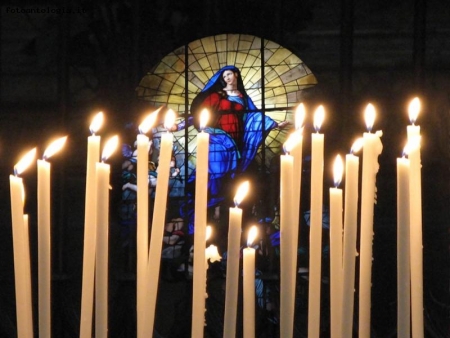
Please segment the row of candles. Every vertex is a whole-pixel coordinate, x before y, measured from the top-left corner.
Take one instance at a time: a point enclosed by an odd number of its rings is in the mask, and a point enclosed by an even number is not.
[[[342,158],[338,156],[335,162],[335,187],[330,188],[330,304],[332,337],[352,337],[358,201],[361,200],[360,241],[359,337],[370,337],[371,280],[374,203],[378,157],[382,151],[381,132],[371,133],[375,118],[375,108],[370,103],[364,111],[368,130],[353,146],[345,161],[345,209],[342,190],[339,186],[344,170]],[[113,136],[106,144],[100,157],[100,136],[96,135],[104,119],[103,112],[93,118],[88,139],[86,179],[85,218],[80,337],[91,337],[95,290],[95,337],[108,337],[108,262],[109,184],[110,166],[105,162],[117,147],[119,137]],[[416,97],[409,105],[411,125],[407,127],[408,142],[407,155],[397,160],[398,288],[398,337],[409,337],[412,323],[413,338],[423,337],[423,318],[420,127],[415,125],[421,102]],[[143,119],[137,137],[137,329],[138,337],[152,337],[155,314],[168,188],[169,169],[174,137],[170,132],[175,121],[175,114],[170,108],[167,112],[164,125],[168,132],[162,134],[156,195],[149,244],[148,175],[147,167],[150,141],[146,135],[157,119],[159,109]],[[285,154],[281,155],[280,196],[280,337],[293,337],[298,236],[303,134],[304,106],[300,103],[295,114],[295,130],[284,144]],[[28,215],[24,214],[24,185],[19,175],[34,161],[37,149],[32,149],[14,166],[14,175],[10,175],[18,337],[33,337],[28,227]],[[308,337],[320,337],[321,256],[324,149],[324,135],[319,132],[325,113],[320,105],[314,113],[314,125],[316,132],[311,135],[311,196],[308,328]],[[202,130],[197,136],[197,149],[193,291],[192,320],[192,337],[203,337],[204,325],[207,259],[218,260],[217,248],[213,246],[206,249],[208,227],[206,214],[209,135]],[[51,187],[49,158],[62,148],[67,137],[54,141],[38,162],[38,222],[39,336],[51,337],[50,195]],[[230,208],[224,326],[224,337],[235,337],[237,310],[242,211],[238,206],[250,188],[246,182],[239,188],[235,198],[235,207]],[[254,279],[255,252],[250,245],[256,235],[253,227],[243,256],[244,300],[244,337],[255,336],[254,313],[255,294]],[[362,146],[363,152],[361,197],[359,193],[359,158],[355,155]],[[201,126],[206,126],[209,114],[206,110],[201,113]]]

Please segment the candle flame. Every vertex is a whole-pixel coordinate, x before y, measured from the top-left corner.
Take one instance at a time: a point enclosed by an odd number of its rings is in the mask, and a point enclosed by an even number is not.
[[[305,108],[303,103],[300,103],[296,110],[295,117],[295,129],[298,130],[303,126],[304,119],[306,114]]]
[[[209,118],[209,112],[206,108],[202,110],[200,114],[200,130],[203,130],[206,126],[208,122]]]
[[[45,160],[49,158],[61,150],[63,146],[64,146],[67,139],[67,136],[64,136],[54,141],[48,146],[43,155],[43,159],[45,159]]]
[[[414,126],[414,124],[416,121],[419,113],[421,109],[421,103],[419,98],[417,97],[415,97],[410,103],[408,109],[409,117],[410,121]]]
[[[302,131],[302,129],[298,130],[297,130],[290,134],[288,138],[283,145],[283,149],[285,153],[285,154],[289,154],[296,145],[300,142],[300,138]]]
[[[205,239],[206,241],[209,240],[212,234],[212,227],[209,225],[206,226],[206,230]]]
[[[334,178],[334,183],[336,188],[339,186],[342,180],[344,168],[342,157],[338,154],[336,157],[334,164],[333,170]]]
[[[358,152],[362,149],[364,142],[363,138],[360,137],[354,142],[351,148],[350,154],[354,154]]]
[[[112,154],[115,150],[117,147],[119,140],[118,136],[116,135],[112,137],[106,142],[106,143],[103,150],[101,160],[102,158],[102,162],[106,161]]]
[[[16,176],[17,176],[24,172],[34,160],[36,156],[36,148],[31,149],[33,150],[28,151],[14,167],[14,172]]]
[[[257,226],[253,225],[250,229],[248,233],[247,246],[250,247],[251,247],[253,243],[256,238],[258,231],[258,230]]]
[[[164,124],[165,129],[169,131],[171,130],[175,122],[175,112],[171,109],[169,109],[166,114]]]
[[[142,122],[139,126],[138,128],[140,133],[142,134],[146,134],[153,126],[154,125],[158,114],[161,109],[161,107],[155,111],[149,114]]]
[[[239,186],[236,194],[234,198],[234,202],[236,207],[240,206],[239,205],[247,194],[249,189],[249,183],[250,182],[246,181]]]
[[[366,126],[368,131],[371,132],[374,124],[376,114],[375,107],[374,108],[373,104],[369,103],[366,108],[365,111],[365,118]]]
[[[325,115],[325,111],[323,106],[321,104],[316,110],[314,114],[314,127],[316,132],[320,132],[319,131],[324,120]]]
[[[409,139],[408,141],[404,148],[403,153],[403,157],[408,156],[414,151],[420,148],[421,138],[421,136],[420,135],[416,135]]]
[[[91,134],[95,135],[96,131],[97,133],[98,131],[102,125],[104,120],[104,116],[103,112],[98,112],[93,119],[89,128],[91,132]]]

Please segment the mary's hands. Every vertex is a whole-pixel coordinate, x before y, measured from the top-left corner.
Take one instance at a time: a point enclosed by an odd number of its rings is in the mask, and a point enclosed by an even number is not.
[[[278,127],[279,129],[283,129],[291,125],[291,122],[287,121],[283,121],[278,123]]]

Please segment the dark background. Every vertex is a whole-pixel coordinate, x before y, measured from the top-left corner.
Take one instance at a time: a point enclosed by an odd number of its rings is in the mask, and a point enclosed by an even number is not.
[[[224,33],[246,33],[272,40],[289,49],[301,58],[317,77],[318,83],[305,97],[311,123],[312,108],[320,103],[327,108],[327,119],[322,129],[326,137],[325,189],[331,185],[331,160],[337,152],[346,153],[353,139],[365,130],[363,111],[368,102],[375,103],[378,113],[374,129],[383,131],[383,147],[377,179],[378,201],[375,207],[372,324],[373,337],[395,337],[396,313],[396,198],[395,159],[401,155],[406,140],[407,106],[411,98],[419,95],[424,106],[417,123],[422,127],[422,157],[425,329],[427,337],[449,337],[449,223],[450,106],[449,102],[450,54],[450,10],[446,0],[384,1],[302,1],[208,0],[100,1],[95,3],[65,0],[40,2],[25,1],[1,6],[0,209],[0,294],[0,336],[15,337],[15,300],[8,176],[25,151],[37,146],[40,155],[50,140],[61,135],[69,135],[69,141],[63,151],[51,160],[54,177],[53,200],[53,324],[55,337],[73,337],[78,336],[82,255],[86,147],[89,124],[94,113],[103,109],[107,119],[101,136],[123,133],[125,123],[138,121],[147,107],[135,97],[135,89],[141,78],[166,54],[198,38]],[[132,244],[125,245],[113,211],[111,230],[111,270],[110,335],[120,337],[134,336],[135,295]],[[157,326],[163,336],[174,337],[189,336],[190,316],[182,309],[190,309],[189,288],[185,283],[164,283],[160,304]],[[36,261],[36,168],[31,168],[23,175],[27,191],[26,212],[30,214],[32,260]],[[120,155],[113,158],[111,211],[120,203]],[[76,14],[25,14],[20,11],[38,8],[62,11],[71,8]]]

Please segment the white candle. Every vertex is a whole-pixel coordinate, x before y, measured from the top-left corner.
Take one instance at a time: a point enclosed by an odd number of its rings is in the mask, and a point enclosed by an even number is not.
[[[165,128],[169,131],[161,135],[161,144],[158,168],[158,180],[155,197],[154,211],[153,216],[148,260],[146,272],[146,283],[144,307],[143,311],[144,321],[142,331],[138,333],[140,337],[152,337],[154,324],[159,277],[165,220],[168,192],[168,186],[170,170],[170,164],[173,148],[173,136],[170,132],[175,120],[175,113],[169,108],[165,118]]]
[[[112,153],[116,149],[118,142],[118,137],[114,135],[106,144],[102,154],[101,163],[96,163],[96,215],[97,231],[96,242],[97,240],[96,251],[95,288],[95,337],[100,338],[104,338],[108,337],[108,261],[108,254],[109,248],[108,244],[109,234],[109,189],[110,165],[104,162]]]
[[[241,241],[242,215],[242,209],[238,208],[239,205],[247,193],[249,188],[249,183],[246,181],[240,185],[234,199],[235,207],[230,208],[228,237],[227,256],[226,279],[225,310],[224,319],[224,338],[236,338],[236,326],[237,306],[238,296],[239,274],[240,243]]]
[[[298,224],[294,223],[296,219],[295,214],[299,212],[294,206],[294,193],[292,188],[294,184],[294,158],[289,153],[295,143],[295,134],[291,134],[284,146],[287,155],[280,155],[280,337],[291,337],[293,334],[293,327],[295,303],[296,260],[297,254],[297,249],[296,242],[293,237],[298,228]]]
[[[412,338],[424,338],[423,298],[423,255],[422,232],[422,196],[421,179],[420,126],[415,125],[416,120],[421,107],[419,99],[415,98],[410,104],[409,109],[409,114],[412,125],[407,126],[408,143],[411,143],[411,149],[408,157],[410,161],[410,228],[411,241],[410,245],[411,273],[411,306]]]
[[[200,121],[200,128],[203,130],[197,134],[197,158],[196,167],[195,198],[195,207],[194,222],[195,226],[194,245],[193,285],[192,322],[191,336],[194,337],[202,338],[204,334],[205,310],[206,272],[204,267],[205,263],[206,230],[207,214],[207,197],[208,175],[208,166],[209,134],[204,132],[203,129],[206,125],[209,117],[209,112],[205,109],[201,112]]]
[[[243,304],[244,310],[244,319],[243,323],[244,329],[244,338],[255,338],[255,249],[251,247],[252,244],[257,234],[257,226],[252,226],[249,231],[247,245],[248,247],[243,250],[243,280],[244,300]]]
[[[410,263],[409,259],[410,255],[410,228],[409,183],[410,159],[404,158],[397,158],[397,336],[403,338],[410,338],[410,308],[411,304],[410,299]]]
[[[343,210],[342,189],[338,188],[339,185],[342,179],[343,169],[343,164],[342,159],[338,154],[334,164],[334,179],[335,187],[329,189],[330,199],[330,305],[331,337],[340,337],[341,331],[342,282],[342,253]]]
[[[94,297],[94,277],[95,265],[96,243],[96,196],[95,165],[98,161],[100,156],[100,137],[95,135],[103,123],[103,113],[99,112],[94,118],[90,126],[90,130],[92,135],[88,137],[86,176],[85,206],[84,229],[83,269],[82,284],[82,290],[80,328],[80,338],[92,338],[92,333],[93,303]]]
[[[23,218],[24,232],[24,261],[26,276],[25,274],[26,290],[26,304],[30,304],[31,309],[32,307],[32,289],[31,270],[31,266],[30,247],[29,242],[30,244],[29,235],[29,219],[28,214],[24,214]],[[27,332],[27,337],[33,337],[33,320],[31,317],[31,325],[26,326]],[[31,316],[32,314],[32,308],[31,310]]]
[[[309,295],[308,318],[308,335],[310,338],[319,337],[320,331],[321,273],[322,241],[322,213],[323,191],[323,177],[324,155],[324,135],[318,132],[324,117],[324,110],[323,106],[319,106],[315,113],[314,122],[316,133],[312,134],[311,177],[311,205],[310,216],[309,273]]]
[[[33,338],[33,320],[32,315],[31,292],[29,288],[31,285],[30,276],[29,265],[26,261],[27,254],[29,257],[29,243],[27,240],[28,237],[25,231],[26,226],[24,220],[24,214],[23,210],[24,202],[24,192],[23,179],[17,176],[10,175],[10,190],[11,206],[12,228],[13,240],[14,262],[16,302],[17,333],[19,338],[26,337]],[[31,163],[35,159],[36,147],[25,155],[14,167],[15,175],[20,175]]]
[[[372,104],[368,104],[365,112],[366,122],[369,132],[364,133],[363,138],[364,142],[363,149],[362,181],[361,204],[360,266],[359,299],[359,338],[370,338],[371,316],[371,303],[372,263],[373,227],[376,179],[376,175],[378,171],[378,156],[381,152],[382,146],[379,136],[370,132],[374,123],[375,115],[375,109]]]
[[[136,245],[137,255],[137,260],[136,275],[137,281],[136,285],[137,299],[137,326],[140,328],[145,320],[142,316],[143,314],[143,307],[146,272],[148,261],[148,231],[149,209],[148,167],[150,142],[148,137],[145,135],[153,125],[156,119],[159,109],[148,115],[139,126],[139,130],[140,134],[137,135],[137,210],[137,241]],[[138,329],[138,332],[142,331]]]
[[[37,161],[38,175],[38,272],[39,330],[39,337],[51,337],[51,230],[51,165],[46,160],[62,148],[66,141],[67,137],[63,137],[53,142],[44,152],[43,159]]]
[[[359,171],[359,158],[353,154],[361,149],[363,142],[362,137],[353,144],[351,153],[346,155],[345,186],[345,200],[344,223],[343,263],[342,300],[342,304],[341,327],[341,337],[351,337],[353,330],[354,288],[355,288],[355,270],[357,227],[358,201],[359,195],[358,191]]]

